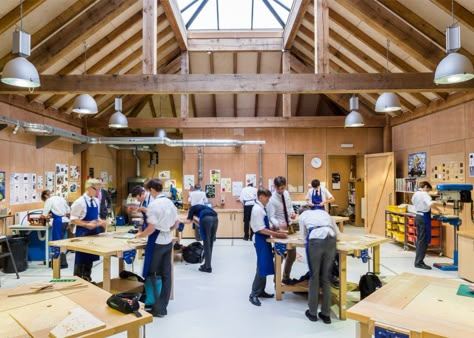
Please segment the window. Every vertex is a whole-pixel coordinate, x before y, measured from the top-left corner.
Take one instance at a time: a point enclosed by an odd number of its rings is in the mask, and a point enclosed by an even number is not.
[[[290,193],[304,193],[304,155],[287,155],[287,188]]]

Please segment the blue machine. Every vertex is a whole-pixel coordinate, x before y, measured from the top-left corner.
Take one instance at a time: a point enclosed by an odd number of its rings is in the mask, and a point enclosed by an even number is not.
[[[437,190],[439,194],[439,200],[444,203],[449,202],[453,202],[455,216],[453,217],[438,215],[433,215],[433,218],[449,224],[454,227],[454,243],[453,262],[452,264],[446,263],[434,263],[433,266],[444,271],[458,271],[458,242],[457,233],[463,221],[458,217],[460,208],[460,203],[471,203],[471,210],[472,208],[472,203],[471,192],[473,188],[472,184],[437,184]]]

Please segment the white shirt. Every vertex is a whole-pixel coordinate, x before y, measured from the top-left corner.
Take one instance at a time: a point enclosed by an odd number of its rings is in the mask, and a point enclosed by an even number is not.
[[[178,219],[177,209],[173,202],[169,199],[163,194],[159,194],[150,204],[147,209],[147,214],[148,224],[154,225],[155,229],[160,230],[159,236],[157,238],[155,242],[157,244],[167,244],[171,242],[173,237],[170,229],[175,223]]]
[[[320,194],[321,192],[322,202],[324,202],[329,199],[333,198],[333,196],[329,191],[328,189],[321,186],[320,185],[319,190]],[[310,188],[307,193],[306,196],[306,200],[310,203],[312,203],[312,196],[315,189],[314,188]],[[325,210],[328,211],[328,207],[326,203],[324,206]]]
[[[256,201],[253,208],[252,209],[250,221],[250,226],[254,233],[256,233],[261,230],[265,229],[265,224],[264,219],[267,214],[262,203],[260,201]],[[253,240],[255,243],[255,236],[253,236]]]
[[[422,190],[422,189],[418,189],[412,197],[412,203],[414,207],[417,212],[426,212],[430,211],[431,207],[431,206],[434,202],[428,192]]]
[[[248,186],[244,188],[243,188],[240,195],[239,199],[243,206],[244,205],[254,205],[257,198],[257,188],[256,188],[252,186]]]
[[[309,210],[305,211],[299,216],[298,220],[300,227],[300,232],[302,237],[306,239],[309,228],[314,227],[310,234],[309,239],[323,239],[327,237],[327,236],[334,237],[340,234],[339,230],[333,218],[324,210],[317,209],[315,210]]]
[[[64,223],[68,223],[70,218],[66,217],[66,214],[70,213],[71,209],[64,198],[59,196],[50,196],[45,202],[44,208],[43,211],[43,216],[47,216],[51,212],[58,216],[62,216],[62,222]]]
[[[270,221],[275,227],[279,227],[280,222],[286,222],[284,214],[284,209],[283,205],[282,198],[285,198],[285,204],[287,209],[288,219],[290,221],[290,215],[294,213],[291,199],[289,193],[285,190],[281,196],[277,191],[273,192],[273,193],[267,206],[267,213],[270,219]]]
[[[97,206],[98,210],[98,214],[97,219],[99,219],[100,209],[100,204],[99,200],[95,197],[91,197],[86,193],[80,197],[76,200],[73,203],[71,207],[71,218],[70,216],[71,221],[78,219],[81,220],[86,216],[87,212],[87,208],[86,201],[89,206],[91,205],[91,200],[95,201],[94,202],[94,205]]]
[[[188,201],[189,201],[191,206],[192,206],[199,204],[204,204],[208,202],[205,192],[204,192],[200,190],[196,190],[189,193],[189,195]]]

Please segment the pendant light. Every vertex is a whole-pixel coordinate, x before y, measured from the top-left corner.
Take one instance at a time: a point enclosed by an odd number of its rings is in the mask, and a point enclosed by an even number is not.
[[[25,57],[30,56],[30,35],[23,31],[22,10],[22,4],[23,0],[20,0],[20,28],[15,30],[13,33],[13,41],[12,54],[17,55],[15,59],[10,60],[5,66],[2,73],[1,81],[6,84],[19,87],[28,88],[35,88],[40,86],[40,80],[38,72],[33,64],[28,61]]]
[[[454,1],[452,1],[452,24],[446,28],[446,52],[448,54],[438,65],[435,72],[434,82],[437,84],[448,84],[464,82],[474,78],[474,68],[470,60],[465,56],[456,52],[461,48],[460,27],[458,23],[455,23],[454,12]]]
[[[76,113],[83,114],[97,114],[98,110],[97,104],[93,97],[88,94],[82,94],[77,96],[74,102],[72,111]],[[83,75],[87,74],[86,73],[86,52],[88,47],[86,42],[84,40],[84,66]]]
[[[401,105],[398,97],[396,94],[389,92],[384,92],[377,100],[375,106],[375,111],[378,112],[384,112],[382,113],[391,112],[401,110]],[[387,65],[386,67],[387,73],[389,68],[389,54],[390,40],[387,40],[387,55],[386,59]]]
[[[350,113],[346,116],[345,123],[345,127],[361,127],[365,125],[362,115],[358,112],[359,108],[359,104],[357,95],[353,95],[350,99]]]
[[[110,117],[108,126],[110,127],[108,128],[128,128],[128,122],[127,118],[122,112],[122,101],[121,97],[116,97],[115,100],[115,113]]]

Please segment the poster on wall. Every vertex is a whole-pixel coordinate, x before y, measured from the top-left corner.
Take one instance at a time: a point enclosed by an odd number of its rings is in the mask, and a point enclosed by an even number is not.
[[[71,182],[69,185],[69,192],[74,193],[76,193],[78,188],[77,185],[77,183],[75,182]]]
[[[79,180],[80,178],[80,166],[72,165],[70,167],[70,176],[71,180]]]
[[[194,175],[184,175],[184,189],[188,190],[192,188],[194,185]]]
[[[449,154],[435,155],[430,157],[431,173],[431,182],[450,183],[464,183],[465,181],[464,153],[451,153]]]
[[[469,175],[470,177],[474,177],[474,153],[470,153],[469,156]]]
[[[232,184],[231,186],[232,181],[231,178],[221,178],[221,192],[231,192],[231,190]]]
[[[37,176],[37,189],[39,190],[43,190],[43,176]]]
[[[420,153],[409,154],[408,157],[408,176],[411,177],[425,177],[426,175],[426,152],[418,152]]]
[[[274,183],[274,179],[269,179],[268,182],[268,189],[273,193],[275,190]]]
[[[215,198],[215,185],[211,184],[207,185],[205,185],[205,189],[206,197],[209,198]]]
[[[254,185],[252,186],[257,188],[257,175],[255,174],[246,174],[246,186],[248,186],[248,184],[252,184]]]
[[[220,184],[221,175],[221,171],[218,169],[211,169],[210,172],[210,184]]]
[[[341,178],[339,173],[332,173],[332,189],[335,190],[340,190],[341,188]]]
[[[6,186],[5,177],[5,173],[4,171],[0,171],[0,201],[4,200],[6,196]]]
[[[241,192],[243,187],[243,182],[239,181],[233,181],[232,184],[232,196],[235,196],[240,197]]]
[[[36,174],[30,173],[12,173],[10,176],[10,204],[34,203],[38,201],[38,195],[36,191]]]
[[[54,191],[54,172],[45,172],[46,181],[45,188],[46,189],[52,191]]]
[[[68,185],[68,165],[66,164],[56,164],[55,181],[56,190],[55,188],[55,194],[64,198],[67,200],[69,186]]]
[[[100,178],[103,183],[107,184],[108,182],[108,178],[109,176],[107,172],[100,172]]]
[[[167,171],[159,171],[159,179],[164,180],[169,180],[171,175],[169,170]]]

